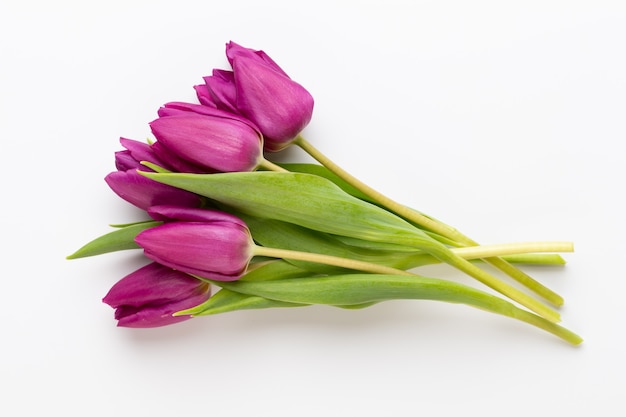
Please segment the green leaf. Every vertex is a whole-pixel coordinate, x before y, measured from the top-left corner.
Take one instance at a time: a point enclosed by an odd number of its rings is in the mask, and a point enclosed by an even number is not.
[[[266,298],[254,295],[236,292],[225,288],[222,288],[208,300],[201,304],[192,308],[175,313],[175,315],[186,315],[201,316],[219,314],[227,312],[242,310],[275,308],[296,307],[308,306],[309,304],[285,302]],[[284,260],[274,260],[253,265],[250,270],[239,280],[243,282],[261,282],[285,279],[307,279],[313,276],[310,272],[292,264]],[[337,306],[342,308],[353,309],[365,308],[376,303],[366,303],[362,304],[345,306]]]
[[[121,227],[114,231],[101,236],[91,241],[66,258],[69,259],[74,259],[98,255],[116,251],[134,249],[140,248],[133,239],[142,231],[160,224],[162,222],[154,221],[146,221],[128,225]]]
[[[239,293],[226,289],[221,289],[204,303],[191,309],[176,312],[174,316],[184,315],[201,316],[212,315],[241,310],[292,307],[299,307],[308,305],[302,304],[292,303],[274,300],[252,295]]]
[[[373,199],[345,181],[340,177],[323,166],[318,164],[302,163],[280,163],[278,165],[292,172],[306,173],[316,175],[327,179],[331,181],[347,193],[355,197],[373,204],[377,204]]]
[[[306,305],[306,304],[284,302],[247,294],[243,294],[223,288],[205,302],[189,309],[177,312],[175,315],[191,315],[198,316],[216,314],[232,311],[248,309],[256,309],[280,307],[296,307]],[[251,281],[260,282],[273,280],[299,278],[310,276],[310,272],[289,263],[283,260],[274,260],[251,265],[249,271],[239,279],[242,281]]]
[[[388,211],[388,209],[372,198],[347,182],[324,166],[318,164],[302,163],[282,163],[278,165],[292,172],[306,173],[316,175],[327,179],[331,181],[347,193],[359,199],[378,206]],[[446,245],[455,246],[460,246],[457,242],[433,232],[423,229],[421,225],[408,221],[415,226],[423,231],[434,239]],[[424,216],[436,220],[429,216],[416,210],[412,209]]]
[[[257,282],[264,281],[303,277],[311,275],[310,271],[304,269],[290,263],[282,259],[277,259],[250,265],[247,272],[238,281],[253,281]]]
[[[342,306],[350,306],[399,299],[422,299],[464,304],[494,313],[520,320],[549,332],[573,344],[582,343],[582,338],[564,327],[528,311],[520,309],[511,303],[498,297],[462,284],[439,279],[416,276],[407,276],[364,274],[343,275],[266,281],[265,282],[243,281],[223,283],[223,288],[242,293],[285,302],[308,304],[322,304]]]

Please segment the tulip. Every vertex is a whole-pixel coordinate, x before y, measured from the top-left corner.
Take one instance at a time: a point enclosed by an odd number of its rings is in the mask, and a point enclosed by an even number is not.
[[[183,111],[160,117],[149,124],[157,141],[152,147],[158,156],[167,162],[174,163],[172,157],[182,160],[194,167],[186,172],[197,172],[198,168],[206,172],[228,172],[251,171],[257,168],[263,159],[263,142],[261,134],[251,124],[244,122],[238,118]]]
[[[151,263],[122,278],[114,285],[103,299],[102,301],[115,309],[115,317],[120,327],[146,328],[163,326],[187,320],[192,317],[187,315],[173,317],[173,313],[193,307],[206,301],[211,295],[209,284],[183,273],[156,263]]]
[[[135,237],[135,242],[143,249],[146,256],[156,262],[177,270],[209,279],[221,281],[232,281],[238,279],[245,271],[253,255],[254,245],[249,231],[245,223],[237,217],[219,211],[171,206],[153,206],[147,212],[154,218],[165,223],[143,231]]]
[[[312,97],[306,89],[294,81],[264,52],[245,48],[231,41],[226,48],[226,55],[234,71],[213,70],[213,76],[205,77],[205,87],[194,86],[200,102],[209,106],[240,114],[258,126],[265,139],[264,147],[266,151],[274,152],[282,149],[290,144],[311,120],[314,102]]]

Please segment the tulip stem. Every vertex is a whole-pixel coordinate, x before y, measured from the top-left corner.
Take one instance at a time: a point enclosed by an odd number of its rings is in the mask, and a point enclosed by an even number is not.
[[[462,247],[469,247],[478,246],[478,243],[463,234],[454,228],[446,224],[418,212],[393,200],[359,180],[331,160],[299,134],[293,142],[326,168],[363,193],[371,198],[379,204],[399,216],[417,225],[454,241]],[[545,299],[557,307],[563,304],[563,298],[502,258],[485,255],[484,261],[497,268]]]
[[[297,251],[267,247],[255,245],[253,251],[253,256],[260,256],[301,261],[317,263],[371,273],[378,274],[385,274],[411,276],[415,274],[399,269],[377,264],[352,259],[321,254]]]
[[[268,160],[263,158],[259,164],[258,168],[262,168],[262,169],[270,171],[283,172],[288,172],[287,170],[280,166]]]
[[[573,252],[573,243],[564,241],[540,241],[538,242],[526,242],[485,245],[457,248],[452,248],[451,251],[465,259],[478,259],[482,258],[495,257],[533,253],[550,252]]]

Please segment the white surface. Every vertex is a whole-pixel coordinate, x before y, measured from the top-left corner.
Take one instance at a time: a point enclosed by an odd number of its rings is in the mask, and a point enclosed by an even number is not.
[[[212,415],[459,415],[467,412],[511,416],[586,414],[625,415],[624,303],[626,287],[623,265],[626,81],[626,14],[622,1],[471,1],[311,1],[148,1],[71,2],[5,1],[0,6],[0,128],[3,162],[1,213],[3,245],[2,301],[4,321],[0,351],[1,416],[44,415]],[[230,40],[265,51],[316,97],[316,108],[305,136],[352,173],[396,199],[446,221],[483,243],[535,240],[573,240],[577,247],[566,268],[531,268],[530,273],[566,297],[562,323],[586,338],[578,349],[529,326],[462,306],[421,302],[394,302],[355,312],[326,308],[240,312],[189,321],[175,326],[143,331],[116,328],[112,310],[100,301],[111,285],[142,263],[140,255],[125,253],[72,261],[63,258],[87,241],[109,230],[107,224],[137,220],[142,214],[114,196],[102,179],[112,168],[119,135],[143,140],[159,105],[171,100],[194,100],[192,87],[215,67],[225,67],[224,44]],[[447,276],[449,270],[435,267],[427,272]]]

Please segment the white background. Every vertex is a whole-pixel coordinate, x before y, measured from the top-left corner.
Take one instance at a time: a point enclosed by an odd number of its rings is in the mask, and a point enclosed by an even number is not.
[[[295,415],[457,415],[468,413],[517,416],[582,414],[624,415],[623,391],[626,387],[624,345],[626,281],[623,266],[626,81],[626,11],[622,1],[256,1],[137,1],[77,2],[63,1],[3,1],[0,7],[0,131],[2,142],[2,341],[0,345],[0,415],[168,416]],[[483,244],[531,240],[571,240],[577,245],[565,268],[527,268],[533,276],[564,295],[563,324],[584,336],[585,342],[578,349],[528,325],[459,305],[412,301],[384,303],[358,312],[325,307],[236,312],[151,330],[116,329],[112,310],[100,301],[113,283],[145,262],[137,251],[69,261],[64,257],[93,238],[111,230],[107,224],[139,220],[143,213],[117,198],[104,183],[121,136],[142,140],[150,136],[148,125],[161,103],[195,98],[192,88],[215,67],[225,68],[224,45],[229,40],[266,52],[314,95],[317,107],[304,135],[348,171],[399,201],[446,221]],[[431,275],[457,277],[445,267],[425,270]],[[302,153],[291,149],[279,158],[305,160]]]

